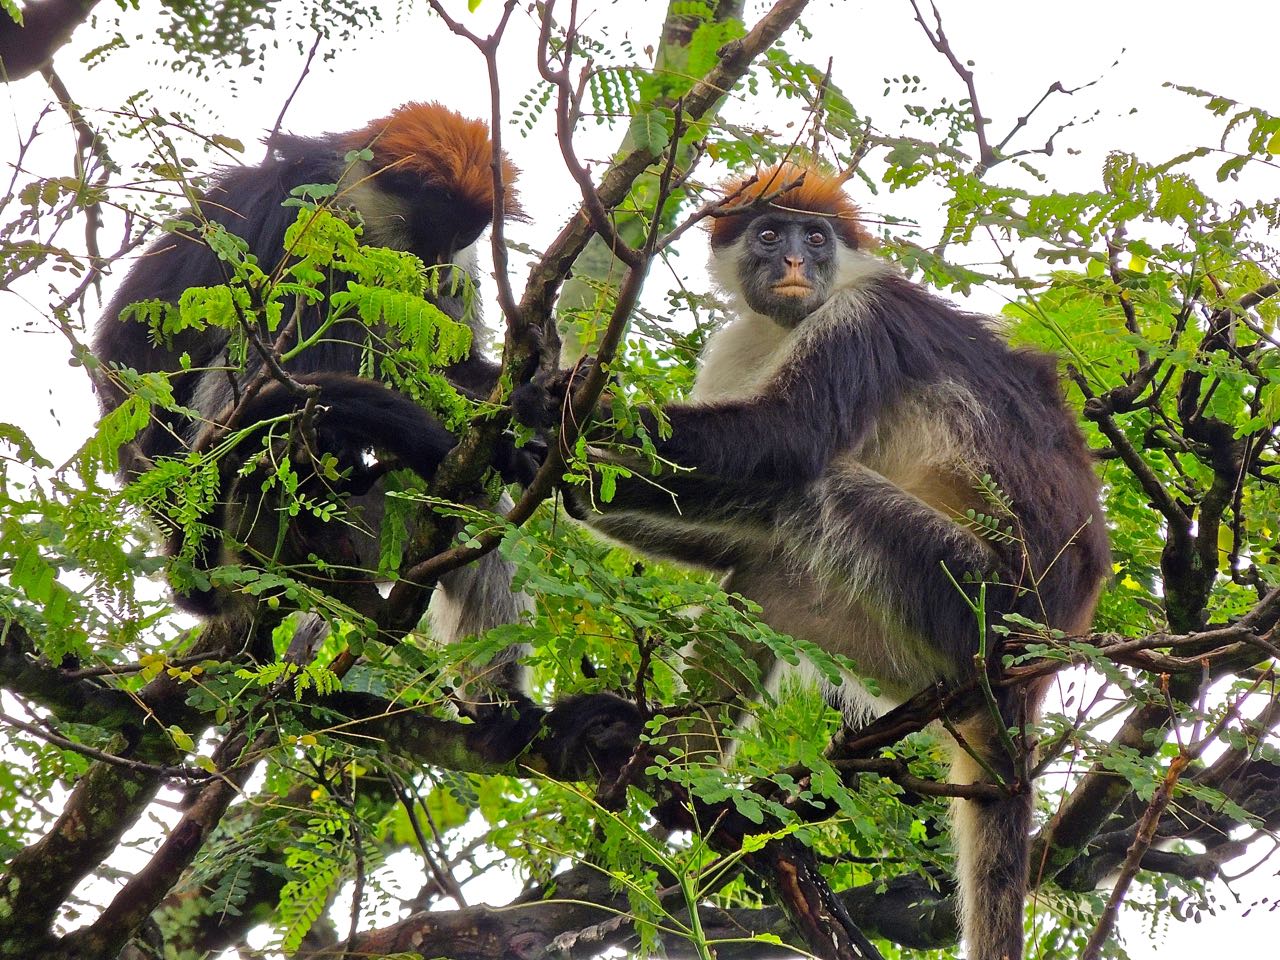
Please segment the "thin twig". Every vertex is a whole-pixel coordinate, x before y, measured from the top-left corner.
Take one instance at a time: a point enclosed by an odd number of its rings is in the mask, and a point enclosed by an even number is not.
[[[1234,700],[1221,718],[1204,737],[1191,745],[1180,749],[1178,755],[1173,758],[1166,773],[1138,823],[1133,841],[1102,915],[1081,956],[1081,960],[1098,960],[1104,945],[1109,938],[1130,885],[1142,865],[1143,857],[1153,842],[1160,819],[1171,800],[1178,782],[1184,772],[1222,732],[1230,721],[1238,715],[1240,707],[1259,684],[1255,682],[1251,688]]]
[[[210,773],[195,767],[186,765],[158,765],[123,757],[76,742],[63,736],[47,721],[37,725],[25,722],[0,712],[0,723],[20,730],[62,749],[80,754],[89,758],[136,772],[169,779],[178,779],[196,782],[210,779]]]
[[[281,130],[285,115],[309,73],[318,50],[323,38],[323,33],[317,29],[315,38],[309,50],[301,72],[293,88],[286,98],[272,127],[266,139],[266,153],[264,159],[270,158]]]
[[[944,31],[940,13],[934,3],[930,4],[935,22],[933,29],[926,23],[917,0],[910,0],[916,19],[933,47],[946,58],[956,73],[963,80],[969,95],[969,106],[979,147],[980,166],[984,168],[992,166],[998,159],[988,142],[985,128],[989,122],[983,115],[979,102],[973,73],[955,54]]]

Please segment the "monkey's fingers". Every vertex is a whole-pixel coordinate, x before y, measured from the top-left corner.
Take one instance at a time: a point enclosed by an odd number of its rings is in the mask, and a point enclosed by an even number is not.
[[[511,401],[514,415],[517,421],[540,430],[544,430],[561,425],[572,389],[584,381],[596,364],[595,357],[585,357],[571,368],[538,374],[531,382],[517,387],[512,394]]]
[[[532,438],[517,448],[514,437],[510,432],[505,432],[499,437],[494,456],[494,467],[506,483],[515,483],[525,487],[530,485],[547,456],[548,447],[545,441],[540,438]]]

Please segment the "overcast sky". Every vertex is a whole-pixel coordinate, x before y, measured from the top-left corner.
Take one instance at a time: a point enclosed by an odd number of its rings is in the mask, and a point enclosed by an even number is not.
[[[1280,23],[1278,5],[1262,0],[1151,3],[1078,0],[1066,5],[1006,0],[937,0],[955,51],[973,62],[983,108],[999,136],[1056,80],[1069,88],[1100,78],[1100,83],[1069,98],[1055,98],[1025,132],[1027,145],[1039,144],[1060,122],[1100,115],[1059,137],[1059,155],[1040,162],[1055,187],[1066,190],[1096,186],[1101,161],[1109,150],[1122,149],[1156,161],[1213,138],[1221,124],[1186,96],[1160,86],[1166,81],[1206,88],[1276,113],[1280,108],[1275,62]],[[488,116],[488,92],[479,55],[423,13],[419,2],[400,21],[367,33],[329,62],[315,66],[290,106],[284,126],[297,134],[356,128],[407,100],[439,99],[469,115]],[[258,139],[273,125],[303,66],[292,37],[282,38],[267,75],[248,72],[204,83],[155,68],[163,51],[144,40],[89,72],[77,58],[112,36],[113,24],[81,30],[56,62],[57,70],[91,117],[145,87],[155,107],[188,109],[206,121],[204,129],[243,140],[248,163],[262,156]],[[929,87],[915,102],[963,97],[961,84],[914,24],[908,1],[842,2],[814,2],[805,18],[813,40],[788,39],[788,48],[823,66],[832,57],[834,79],[858,108],[891,133],[899,121],[898,100],[883,98],[884,77],[915,74]],[[4,295],[0,321],[0,419],[14,421],[34,436],[44,454],[57,461],[75,452],[96,419],[96,406],[83,378],[67,366],[66,343],[42,321],[49,283],[66,281],[48,274],[27,279],[15,294]],[[533,219],[513,236],[540,247],[574,208],[575,190],[561,163],[550,123],[545,121],[526,139],[513,127],[504,131],[508,153],[523,172],[523,203]],[[1255,912],[1247,921],[1219,918],[1174,926],[1158,952],[1164,958],[1199,958],[1224,947],[1251,957],[1280,943],[1280,915]],[[629,39],[638,52],[655,42],[665,2],[618,1],[604,7],[586,27]],[[0,126],[0,157],[9,165],[48,97],[38,77],[5,87],[6,111]],[[501,62],[504,101],[509,109],[534,84],[533,23],[517,12]],[[67,173],[71,136],[55,115],[26,164],[37,175]],[[927,196],[881,195],[857,197],[870,214],[887,211],[920,219],[926,236],[936,236],[939,209]],[[1246,903],[1277,887],[1274,865],[1238,885]],[[780,131],[803,115],[794,103],[769,116],[735,114],[743,122],[765,122]],[[152,0],[120,22],[125,35],[150,34]],[[702,239],[694,235],[684,256],[689,284],[701,283]],[[617,136],[598,131],[583,154],[603,158]],[[499,0],[485,0],[473,22],[481,32],[501,7]],[[999,294],[989,291],[974,298],[983,309],[999,309]],[[1156,948],[1137,938],[1131,945],[1135,957],[1156,956]],[[768,4],[748,0],[748,19],[753,22]],[[656,270],[650,284],[658,294],[670,283]],[[1247,182],[1244,188],[1280,193],[1272,183]],[[449,5],[464,20],[467,4],[460,0]],[[389,20],[401,4],[385,3]]]

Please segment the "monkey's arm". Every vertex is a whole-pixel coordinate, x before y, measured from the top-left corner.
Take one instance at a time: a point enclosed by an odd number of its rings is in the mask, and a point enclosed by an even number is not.
[[[502,369],[500,364],[474,352],[476,348],[473,345],[473,353],[464,360],[449,366],[445,372],[450,382],[474,399],[480,400],[488,397],[500,377]]]
[[[883,324],[857,322],[859,318],[836,313],[810,319],[815,328],[805,332],[782,366],[755,398],[720,402],[679,404],[664,408],[671,425],[670,437],[654,440],[659,455],[683,467],[737,482],[776,482],[800,486],[816,479],[835,453],[858,446],[889,402],[904,391],[905,378],[900,355]],[[656,439],[657,417],[649,410],[641,414]],[[820,314],[843,306],[833,301]]]
[[[717,402],[674,404],[663,408],[671,428],[669,437],[660,437],[656,412],[642,408],[639,413],[660,457],[701,476],[712,486],[721,481],[739,484],[776,483],[792,489],[815,480],[836,452],[857,447],[888,404],[903,393],[909,380],[920,381],[885,324],[848,312],[846,303],[834,299],[808,322],[814,327],[804,333],[780,368],[755,398]],[[565,370],[531,389],[518,391],[513,398],[517,419],[534,426],[558,424],[570,378]],[[613,434],[595,433],[591,439],[616,443],[622,439]]]

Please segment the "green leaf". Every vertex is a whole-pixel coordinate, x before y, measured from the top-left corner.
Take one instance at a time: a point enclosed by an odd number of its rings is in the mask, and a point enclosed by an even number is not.
[[[194,742],[191,736],[184,731],[181,727],[174,725],[170,725],[167,730],[174,744],[180,749],[186,752],[191,752],[194,748]]]
[[[635,116],[631,122],[628,133],[636,148],[644,150],[652,155],[657,156],[667,147],[671,137],[671,121],[666,112],[658,109],[651,109]]]
[[[19,427],[11,423],[0,423],[0,442],[13,448],[18,458],[42,469],[52,468],[52,463],[40,455],[37,451],[28,435]]]
[[[1234,180],[1238,178],[1240,171],[1247,165],[1251,158],[1248,154],[1243,154],[1230,158],[1219,167],[1217,173],[1217,181],[1224,182],[1229,178]]]

